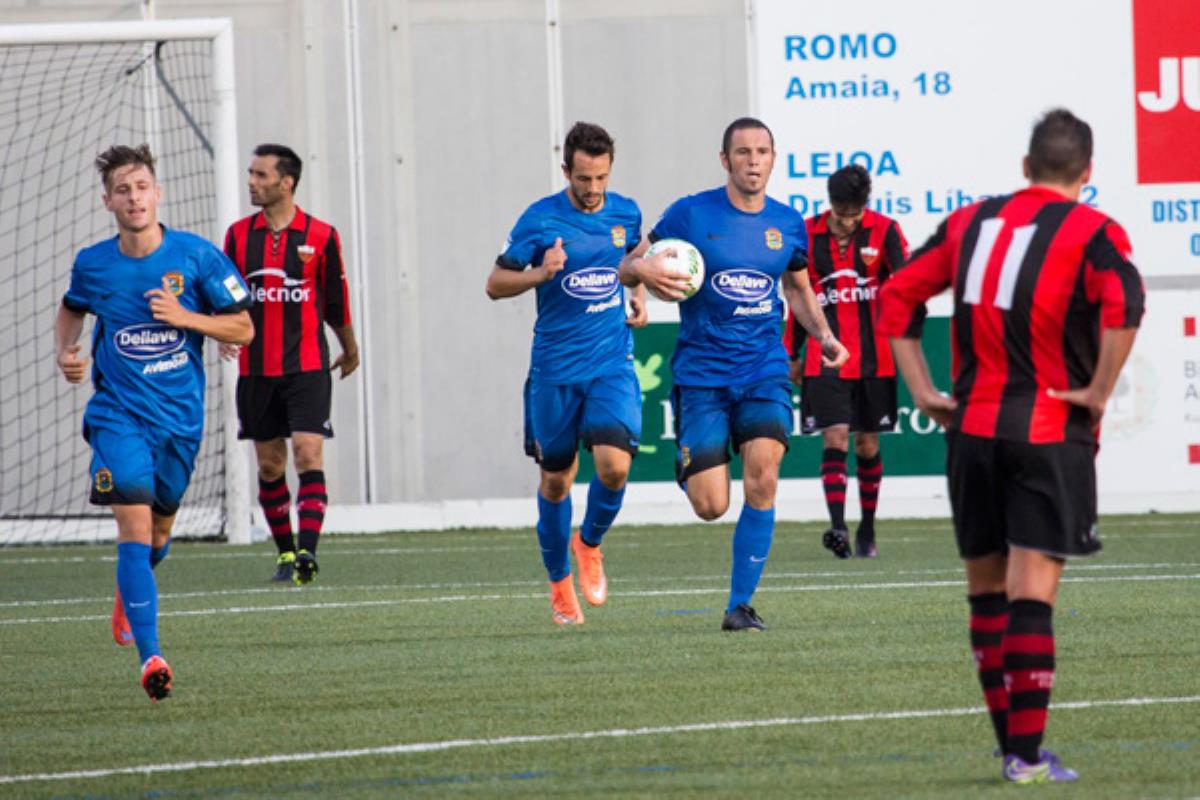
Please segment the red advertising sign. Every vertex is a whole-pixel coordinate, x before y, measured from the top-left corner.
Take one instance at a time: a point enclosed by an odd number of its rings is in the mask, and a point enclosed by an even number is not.
[[[1133,0],[1134,56],[1138,183],[1179,183],[1200,182],[1200,112],[1200,2],[1181,2],[1177,0]]]

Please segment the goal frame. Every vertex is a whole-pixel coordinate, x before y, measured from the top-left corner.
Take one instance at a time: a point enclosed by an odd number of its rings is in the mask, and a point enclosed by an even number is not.
[[[233,35],[233,21],[228,18],[193,19],[0,25],[0,46],[155,42],[177,40],[208,40],[211,46],[212,64],[212,142],[217,234],[237,219],[239,210],[239,177]],[[244,447],[238,438],[235,392],[237,369],[233,363],[222,360],[222,431],[225,479],[225,534],[230,544],[249,544],[251,539],[247,457]]]

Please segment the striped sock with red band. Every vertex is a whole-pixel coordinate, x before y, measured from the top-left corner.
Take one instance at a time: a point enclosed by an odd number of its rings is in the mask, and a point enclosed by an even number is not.
[[[1010,602],[1008,626],[1003,641],[1004,676],[1009,698],[1006,752],[1016,754],[1027,763],[1037,763],[1046,723],[1048,706],[1055,675],[1055,642],[1052,627],[1052,607],[1044,602],[1024,599]]]
[[[315,554],[327,507],[327,497],[324,472],[320,470],[310,470],[298,474],[300,483],[298,491],[297,510],[299,529],[299,549]]]
[[[991,593],[968,597],[970,608],[970,642],[982,690],[1000,748],[1003,752],[1007,746],[1007,716],[1009,708],[1009,696],[1005,687],[1003,650],[1002,646],[1009,615],[1007,597],[1002,593]]]

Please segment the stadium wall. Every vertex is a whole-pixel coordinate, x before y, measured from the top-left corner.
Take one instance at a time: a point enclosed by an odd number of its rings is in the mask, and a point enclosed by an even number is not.
[[[334,439],[325,458],[331,492],[330,531],[531,524],[537,471],[522,453],[521,396],[534,317],[532,297],[492,304],[483,294],[484,279],[510,227],[526,204],[561,187],[552,167],[564,125],[581,118],[605,124],[618,141],[611,188],[639,199],[648,227],[672,198],[722,182],[717,156],[721,129],[732,117],[756,110],[777,128],[781,155],[772,189],[780,192],[800,156],[864,148],[878,158],[886,142],[856,141],[832,123],[854,118],[854,103],[792,104],[794,123],[771,104],[772,80],[787,79],[797,61],[776,63],[784,35],[892,35],[904,53],[925,52],[925,62],[905,65],[934,74],[959,68],[933,56],[960,39],[949,27],[980,37],[988,28],[965,11],[933,28],[935,0],[871,4],[869,29],[813,4],[719,0],[252,0],[211,2],[156,1],[157,18],[228,16],[234,20],[241,150],[269,140],[292,143],[307,161],[297,200],[341,229],[355,291],[365,368],[335,389]],[[1152,367],[1128,378],[1139,426],[1123,445],[1115,436],[1106,443],[1100,464],[1121,463],[1115,478],[1101,477],[1106,510],[1200,508],[1200,466],[1188,465],[1193,441],[1200,461],[1199,339],[1181,335],[1196,312],[1200,228],[1194,220],[1155,229],[1184,243],[1166,267],[1139,258],[1150,278],[1152,312],[1132,363]],[[1067,69],[1061,101],[1071,105],[1080,84],[1109,102],[1074,103],[1097,127],[1101,168],[1131,172],[1135,156],[1112,145],[1112,125],[1132,130],[1134,88],[1129,64],[1111,57],[1114,80],[1092,81],[1083,69]],[[981,116],[949,103],[969,125],[1005,117],[999,158],[1015,161],[1031,121],[1046,105],[1022,84],[996,89],[985,81],[972,88],[976,102],[991,101]],[[139,18],[142,4],[112,0],[0,0],[0,23]],[[941,480],[918,475],[888,481],[884,501],[889,515],[922,516],[947,513]],[[624,522],[690,521],[690,512],[672,484],[662,481],[631,485]],[[983,169],[978,146],[936,139],[924,105],[896,121],[867,127],[874,134],[909,126],[962,175]],[[1080,48],[1102,40],[1123,54],[1129,51],[1129,2],[1104,15],[1068,4],[1092,20]],[[824,513],[816,480],[785,479],[779,507],[783,518],[819,519]],[[987,78],[996,63],[983,47],[954,50],[961,74]],[[808,63],[853,82],[872,72],[855,59],[826,58]],[[901,192],[899,175],[876,174],[877,192]],[[1146,465],[1183,447],[1184,459],[1152,472]],[[1118,204],[1110,210],[1122,221],[1154,210]],[[671,325],[674,309],[655,304],[654,324]],[[1014,169],[990,186],[1005,191],[1021,181]],[[1193,186],[1172,189],[1171,199],[1200,196]],[[935,41],[915,44],[919,29],[931,29]],[[1155,406],[1138,386],[1155,388]],[[878,123],[881,109],[862,107]],[[355,219],[356,192],[365,199]],[[910,240],[924,234],[914,223]]]

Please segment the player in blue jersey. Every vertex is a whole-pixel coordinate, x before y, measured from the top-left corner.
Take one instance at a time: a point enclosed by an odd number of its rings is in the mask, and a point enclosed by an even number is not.
[[[707,274],[701,290],[680,305],[680,329],[672,364],[677,446],[677,476],[698,516],[709,521],[724,515],[730,504],[730,445],[742,457],[745,501],[734,532],[730,598],[722,624],[722,630],[763,630],[764,624],[750,603],[769,553],[775,522],[774,503],[780,463],[788,445],[792,414],[787,355],[780,340],[782,312],[780,288],[795,317],[821,346],[827,364],[833,368],[845,362],[849,354],[831,332],[807,280],[807,233],[801,214],[765,195],[775,156],[773,135],[761,121],[743,117],[727,126],[719,159],[728,176],[725,186],[679,199],[668,208],[649,234],[650,241],[676,237],[692,243],[703,255]],[[679,282],[660,257],[643,259],[640,250],[622,264],[622,280],[628,285],[645,284],[658,296],[680,299]]]
[[[583,122],[575,124],[565,139],[563,172],[569,184],[565,190],[535,202],[521,215],[488,278],[486,292],[491,299],[514,297],[535,287],[537,312],[529,373],[525,388],[526,451],[540,466],[537,534],[550,584],[553,621],[561,625],[581,624],[585,620],[574,589],[568,551],[574,551],[579,569],[581,590],[589,605],[604,604],[608,592],[599,543],[620,510],[633,455],[638,451],[641,428],[640,389],[633,366],[631,327],[642,327],[647,321],[643,288],[631,292],[631,316],[626,317],[624,289],[617,274],[622,260],[641,240],[641,213],[635,201],[606,190],[615,151],[613,141],[604,128]],[[571,535],[571,489],[577,470],[580,441],[594,453],[596,472],[589,487],[587,506],[580,530]]]
[[[91,503],[112,507],[118,528],[117,597],[113,620],[117,644],[136,643],[142,667],[141,685],[154,702],[169,695],[174,674],[160,652],[157,628],[157,590],[152,570],[167,554],[172,524],[192,472],[203,430],[205,377],[201,345],[205,336],[229,343],[248,344],[255,333],[246,310],[250,294],[237,271],[219,249],[201,237],[160,226],[156,213],[161,194],[148,146],[113,146],[95,159],[104,187],[103,203],[115,218],[119,235],[79,251],[72,269],[70,284],[55,319],[56,362],[70,384],[83,383],[91,359],[94,391],[83,416],[83,435],[91,447]],[[96,315],[90,359],[81,356],[78,342],[87,313]]]

